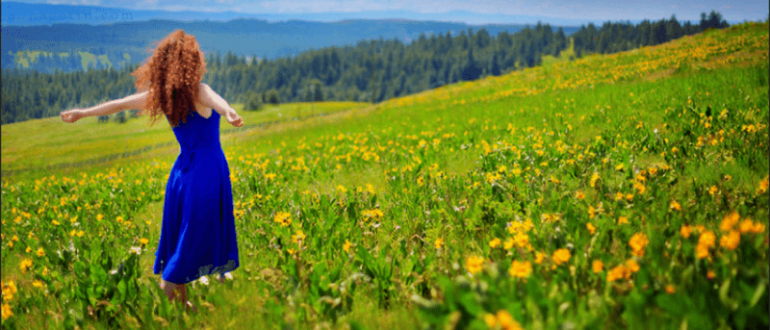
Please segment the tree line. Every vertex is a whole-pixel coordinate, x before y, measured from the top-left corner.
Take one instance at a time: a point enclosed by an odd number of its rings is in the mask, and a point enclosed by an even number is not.
[[[712,11],[708,16],[702,12],[700,22],[695,24],[688,21],[680,23],[673,14],[669,20],[663,19],[653,22],[645,20],[636,25],[626,22],[606,22],[598,29],[592,24],[583,27],[571,36],[574,41],[574,53],[579,57],[586,53],[611,54],[641,47],[658,45],[684,36],[696,34],[711,28],[722,29],[730,26],[718,12]]]
[[[484,29],[474,32],[472,28],[457,34],[422,35],[408,46],[396,39],[359,41],[355,46],[331,47],[305,52],[294,57],[258,61],[253,56],[249,61],[230,52],[226,54],[207,54],[206,60],[208,71],[203,80],[231,103],[244,103],[247,110],[257,110],[265,103],[335,100],[378,102],[462,81],[474,80],[491,75],[496,76],[540,64],[544,55],[559,56],[568,46],[569,42],[561,27],[554,29],[549,24],[538,24],[513,33],[501,32],[495,38]],[[84,108],[134,93],[134,78],[129,74],[140,65],[134,64],[118,69],[113,68],[87,71],[45,73],[20,69],[3,69],[2,74],[2,124],[31,119],[57,116],[61,111],[75,107]],[[573,35],[575,51],[580,55],[590,52],[612,52],[624,50],[631,46],[649,45],[650,39],[641,39],[648,44],[638,42],[640,36],[655,30],[644,27],[660,25],[643,22],[635,26],[625,23],[607,23],[597,30],[591,23]],[[674,36],[699,32],[708,27],[722,28],[727,26],[718,14],[708,17],[704,13],[700,25],[685,24]],[[126,121],[126,114],[118,114],[114,120]],[[672,25],[675,20],[662,20],[664,26]],[[709,25],[713,17],[718,18],[718,25]],[[629,27],[636,33],[619,33]],[[670,40],[657,38],[658,43]]]

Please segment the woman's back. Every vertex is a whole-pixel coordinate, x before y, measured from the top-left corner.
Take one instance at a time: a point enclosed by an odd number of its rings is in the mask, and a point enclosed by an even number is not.
[[[186,118],[186,122],[180,121],[176,127],[173,127],[173,131],[183,151],[198,148],[217,147],[221,148],[219,136],[220,120],[221,116],[215,111],[212,111],[208,118],[204,117],[195,109],[191,109]]]

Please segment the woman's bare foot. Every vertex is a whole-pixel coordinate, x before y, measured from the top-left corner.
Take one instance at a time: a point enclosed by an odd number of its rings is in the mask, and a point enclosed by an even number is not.
[[[191,301],[188,300],[185,305],[186,312],[187,311],[192,311],[193,314],[197,314],[197,308],[193,305]]]

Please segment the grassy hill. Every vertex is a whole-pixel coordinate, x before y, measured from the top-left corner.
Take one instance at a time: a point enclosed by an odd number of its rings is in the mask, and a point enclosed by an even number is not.
[[[198,280],[188,285],[188,297],[199,309],[198,315],[181,314],[181,307],[169,306],[151,271],[161,226],[165,184],[176,153],[146,153],[82,171],[76,169],[15,175],[2,180],[2,226],[3,328],[77,325],[97,328],[318,328],[416,328],[424,326],[470,328],[669,328],[768,327],[768,126],[768,24],[748,23],[629,52],[552,63],[504,76],[452,85],[367,107],[253,130],[237,130],[221,138],[231,171],[240,264],[225,285]],[[161,123],[139,134],[141,124],[135,120],[131,132],[98,133],[92,121],[77,125],[36,121],[3,126],[3,166],[19,167],[78,160],[122,149],[118,141],[129,140],[130,150],[174,138]]]
[[[110,165],[108,161],[98,160],[118,154],[120,158],[129,157],[125,153],[133,155],[152,147],[154,153],[167,154],[173,150],[179,153],[179,146],[165,119],[161,118],[152,126],[148,125],[149,117],[128,118],[127,124],[113,121],[106,123],[98,123],[97,117],[89,117],[62,128],[60,117],[53,117],[3,126],[2,164],[4,173],[49,171],[53,167],[70,167],[90,160],[99,166]],[[277,106],[267,105],[263,111],[245,111],[242,104],[232,104],[244,120],[245,126],[240,128],[234,128],[223,118],[220,123],[220,132],[227,134],[256,129],[265,126],[312,116],[327,115],[342,111],[361,108],[366,105],[355,102],[327,102],[314,104],[308,103],[285,104]],[[35,135],[35,139],[28,138]]]

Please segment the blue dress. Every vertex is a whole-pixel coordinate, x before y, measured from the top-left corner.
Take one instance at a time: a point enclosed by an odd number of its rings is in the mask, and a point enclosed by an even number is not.
[[[195,111],[191,110],[185,123],[180,120],[179,124],[173,131],[180,146],[181,151],[172,168],[167,182],[160,239],[154,266],[154,274],[162,274],[163,280],[176,284],[183,284],[196,280],[202,276],[218,273],[222,275],[239,267],[239,261],[235,227],[232,190],[229,167],[220,143],[220,116],[215,110],[207,120]]]

